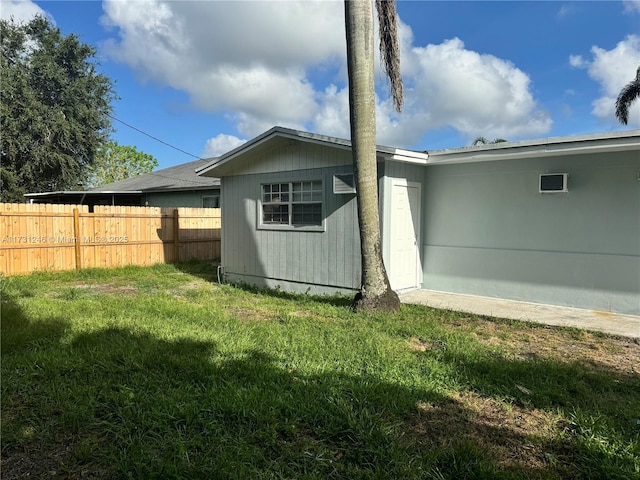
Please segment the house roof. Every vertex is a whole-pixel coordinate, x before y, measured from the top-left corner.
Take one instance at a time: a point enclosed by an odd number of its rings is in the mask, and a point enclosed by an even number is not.
[[[219,178],[207,177],[202,177],[196,174],[196,170],[216,160],[212,158],[204,158],[145,174],[139,175],[134,177],[89,189],[88,192],[116,193],[133,192],[141,193],[146,192],[156,192],[182,190],[199,190],[215,188],[220,186],[220,182]]]
[[[208,159],[211,160],[196,171],[200,176],[208,176],[214,174],[221,175],[225,173],[225,166],[236,158],[246,153],[275,138],[283,138],[331,146],[338,148],[351,150],[351,141],[344,139],[276,126],[249,141],[215,159]],[[378,157],[392,160],[424,164],[427,160],[427,154],[424,152],[413,151],[384,146],[376,146]]]
[[[428,165],[436,164],[465,163],[538,157],[548,157],[552,156],[637,150],[640,156],[640,130],[630,130],[628,131],[557,137],[515,142],[506,142],[440,150],[433,150],[428,152]]]
[[[377,155],[383,159],[429,165],[456,163],[465,163],[552,156],[637,150],[640,155],[640,129],[627,131],[545,138],[541,139],[471,146],[451,149],[434,150],[421,152],[377,145]],[[215,159],[204,160],[197,173],[205,178],[211,175],[225,175],[230,169],[226,166],[236,158],[275,138],[285,138],[327,145],[350,150],[352,144],[349,140],[306,132],[276,126],[242,145]]]

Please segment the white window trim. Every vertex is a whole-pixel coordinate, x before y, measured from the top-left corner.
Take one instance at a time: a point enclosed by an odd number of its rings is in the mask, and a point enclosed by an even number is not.
[[[282,180],[276,180],[260,183],[259,188],[257,207],[257,230],[264,230],[291,231],[316,232],[324,232],[326,219],[325,216],[325,203],[326,199],[325,190],[325,183],[322,179],[314,178],[308,179]],[[293,194],[291,184],[301,182],[320,182],[322,198],[321,201],[321,216],[322,220],[321,225],[301,225],[263,224],[263,185],[283,184],[288,183],[290,186],[289,195]],[[289,214],[291,217],[292,211],[290,208]],[[288,204],[293,205],[291,199]]]

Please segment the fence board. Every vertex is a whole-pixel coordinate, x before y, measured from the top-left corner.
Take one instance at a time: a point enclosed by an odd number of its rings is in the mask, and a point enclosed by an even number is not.
[[[0,272],[4,275],[24,274],[41,270],[55,271],[94,267],[112,267],[126,265],[148,265],[196,259],[211,260],[220,258],[221,219],[219,209],[96,206],[93,213],[89,213],[87,205],[28,204],[0,204]],[[177,229],[174,225],[174,209],[178,216]],[[78,212],[74,223],[74,211]],[[176,244],[176,234],[180,240]]]

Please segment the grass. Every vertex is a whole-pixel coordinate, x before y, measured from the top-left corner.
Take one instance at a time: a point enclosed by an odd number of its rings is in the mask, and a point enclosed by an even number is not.
[[[2,478],[289,479],[401,479],[640,478],[640,346],[631,341],[573,329],[559,329],[405,305],[396,315],[352,314],[347,298],[299,296],[214,284],[215,272],[203,262],[182,265],[40,274],[2,279]]]

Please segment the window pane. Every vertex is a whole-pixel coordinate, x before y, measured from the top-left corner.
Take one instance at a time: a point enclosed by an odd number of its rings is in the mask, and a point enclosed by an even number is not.
[[[289,225],[289,213],[288,205],[279,205],[263,205],[263,224],[282,224]]]
[[[268,184],[262,185],[262,203],[285,203],[289,202],[289,184],[281,184]]]
[[[295,204],[293,206],[292,225],[309,225],[320,226],[322,223],[322,204]]]
[[[322,202],[322,182],[318,181],[309,181],[305,182],[296,182],[292,183],[292,202]]]
[[[322,181],[300,181],[298,182],[265,184],[261,186],[262,192],[262,224],[270,225],[322,226]]]
[[[203,204],[203,208],[219,208],[219,196],[203,196],[202,199]]]
[[[277,185],[265,184],[267,185],[262,185],[262,201],[266,203],[268,203],[272,201],[273,195],[272,193],[274,188],[277,188]]]

